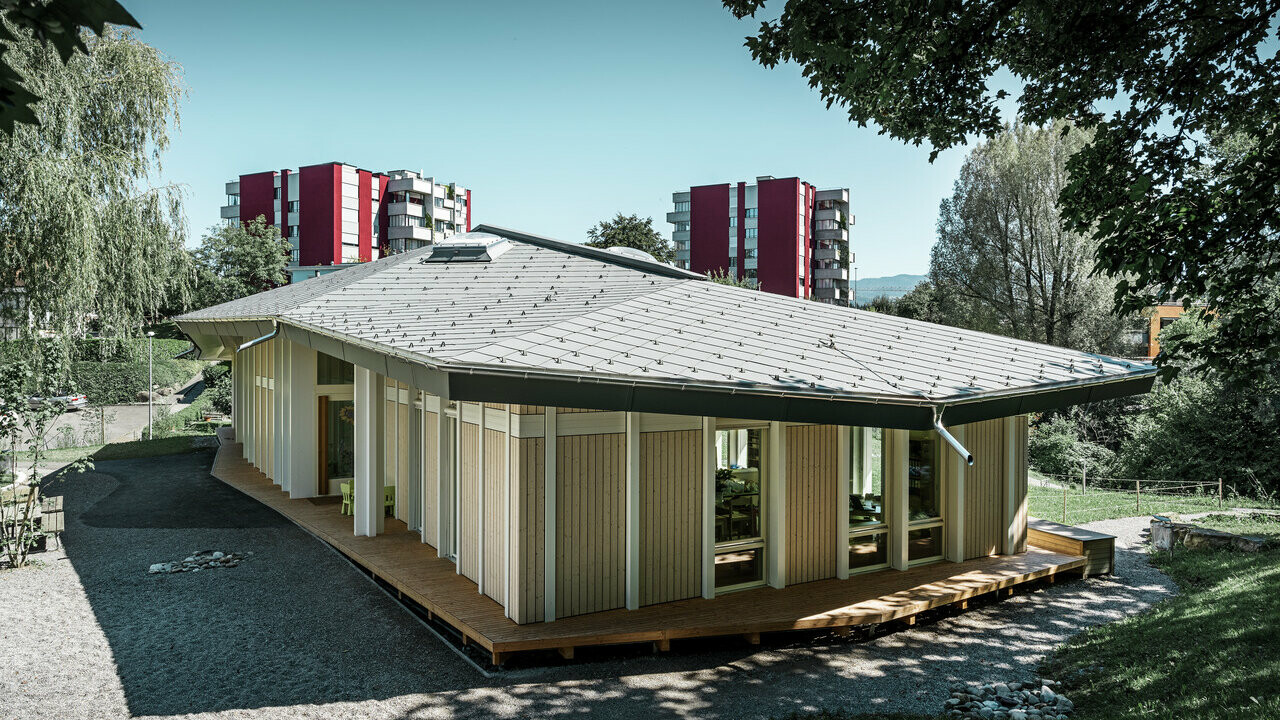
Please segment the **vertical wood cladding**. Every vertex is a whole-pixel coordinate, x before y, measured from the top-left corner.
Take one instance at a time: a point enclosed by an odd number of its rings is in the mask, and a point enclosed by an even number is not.
[[[459,478],[459,497],[458,512],[460,519],[458,526],[458,560],[461,573],[474,582],[479,582],[479,495],[480,467],[478,461],[479,425],[460,421],[458,426],[460,435]]]
[[[623,607],[625,603],[625,547],[624,524],[625,496],[624,488],[625,434],[609,434],[557,437],[557,569],[556,588],[557,618]]]
[[[485,594],[501,603],[505,602],[505,574],[504,565],[506,558],[504,524],[506,520],[503,503],[506,474],[506,433],[486,428],[484,447],[484,554],[484,588]]]
[[[701,575],[702,433],[698,430],[640,433],[639,491],[640,495],[640,604],[647,605],[695,597],[701,595]]]
[[[544,562],[544,512],[545,441],[542,437],[513,440],[511,447],[512,479],[512,519],[513,545],[511,575],[513,598],[512,617],[518,623],[538,622],[544,619]]]
[[[837,570],[837,524],[840,518],[840,483],[838,463],[838,433],[835,425],[803,425],[786,427],[786,559],[787,585],[835,577]]]

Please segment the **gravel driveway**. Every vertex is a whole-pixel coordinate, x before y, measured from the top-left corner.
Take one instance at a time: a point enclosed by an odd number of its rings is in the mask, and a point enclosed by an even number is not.
[[[737,641],[681,645],[665,656],[633,655],[483,676],[338,555],[287,521],[207,475],[213,453],[191,455],[100,463],[98,471],[51,486],[65,495],[67,514],[66,550],[43,554],[40,567],[0,574],[0,718],[174,716],[245,718],[389,718],[540,717],[598,712],[612,719],[661,717],[762,718],[821,708],[863,711],[935,713],[948,694],[948,683],[1030,679],[1038,658],[1080,629],[1135,613],[1173,592],[1172,582],[1147,564],[1140,547],[1145,518],[1095,523],[1092,528],[1118,535],[1116,577],[1065,582],[865,642],[811,637],[751,647]],[[182,558],[200,548],[255,553],[240,567],[170,575],[148,575],[149,564]]]

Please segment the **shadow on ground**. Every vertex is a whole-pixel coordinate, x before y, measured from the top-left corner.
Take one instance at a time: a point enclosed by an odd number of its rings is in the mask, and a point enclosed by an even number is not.
[[[778,637],[757,648],[736,640],[680,644],[669,654],[601,652],[581,654],[595,661],[507,671],[485,678],[335,552],[269,509],[209,476],[212,452],[99,463],[97,471],[61,483],[68,515],[65,547],[109,646],[131,715],[170,715],[231,710],[263,710],[243,715],[269,717],[289,706],[293,713],[329,717],[516,717],[607,712],[614,719],[636,717],[762,718],[824,708],[876,712],[938,712],[950,683],[1030,678],[1037,657],[1078,630],[1141,610],[1168,589],[1111,578],[1060,584],[956,616],[939,615],[936,622],[862,642],[806,634]],[[150,563],[181,559],[199,548],[255,553],[240,567],[170,575],[149,575]],[[1120,568],[1146,566],[1143,554],[1116,548]]]

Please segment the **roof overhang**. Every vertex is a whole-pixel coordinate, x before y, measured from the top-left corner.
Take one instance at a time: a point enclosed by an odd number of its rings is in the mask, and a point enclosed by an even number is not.
[[[176,320],[200,350],[201,359],[232,359],[239,343],[279,330],[281,337],[373,371],[445,399],[475,402],[493,402],[621,411],[723,417],[788,422],[830,424],[928,431],[937,419],[950,426],[1147,393],[1155,381],[1154,368],[1110,378],[1024,388],[960,398],[880,397],[812,393],[754,386],[713,385],[609,376],[572,375],[515,368],[448,364],[290,320],[257,318],[222,321]]]

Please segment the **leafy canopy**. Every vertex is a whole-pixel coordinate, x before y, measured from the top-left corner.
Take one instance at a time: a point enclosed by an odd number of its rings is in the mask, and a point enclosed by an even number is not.
[[[597,248],[624,247],[636,249],[648,253],[660,262],[669,263],[674,260],[675,251],[670,241],[654,228],[652,218],[641,219],[636,215],[625,216],[619,213],[611,220],[602,221],[588,230],[589,239],[584,245]]]
[[[767,67],[793,60],[829,105],[840,105],[859,126],[874,123],[891,136],[917,145],[928,142],[934,155],[974,136],[992,137],[1003,130],[999,105],[1006,93],[991,88],[998,73],[1009,73],[1022,88],[1015,105],[1021,122],[1041,126],[1063,118],[1094,135],[1069,160],[1070,181],[1060,194],[1060,216],[1070,231],[1091,234],[1097,242],[1096,269],[1117,280],[1116,309],[1129,313],[1161,301],[1203,301],[1220,312],[1220,332],[1194,349],[1210,365],[1237,377],[1273,372],[1280,361],[1280,307],[1273,289],[1280,267],[1276,238],[1280,218],[1280,60],[1266,40],[1274,35],[1280,4],[1272,0],[1151,0],[1123,3],[1034,0],[977,3],[946,0],[924,4],[902,0],[787,0],[778,19],[766,21],[745,43],[755,59]],[[725,0],[723,4],[739,18],[756,14],[764,0]],[[1244,152],[1216,151],[1214,138],[1245,135]]]
[[[38,89],[23,81],[24,73],[2,53],[7,48],[22,45],[29,36],[43,45],[52,47],[63,64],[68,63],[76,49],[86,55],[91,51],[81,36],[81,27],[91,30],[102,38],[107,22],[142,29],[137,21],[115,0],[0,0],[0,51],[0,132],[11,133],[16,122],[34,125],[40,124],[40,118],[33,105],[41,99]]]
[[[207,307],[250,295],[283,285],[287,279],[285,270],[289,256],[290,244],[281,238],[278,227],[267,223],[264,216],[260,215],[247,223],[235,223],[212,227],[202,239],[201,244],[193,253],[196,269],[195,305],[199,307]]]

